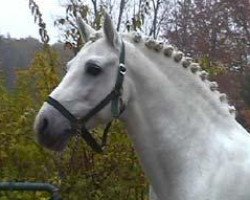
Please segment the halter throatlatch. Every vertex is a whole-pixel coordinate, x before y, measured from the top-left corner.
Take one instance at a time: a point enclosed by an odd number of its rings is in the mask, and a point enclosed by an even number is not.
[[[98,104],[92,109],[82,118],[78,119],[63,106],[63,105],[53,98],[49,96],[47,102],[56,109],[66,118],[70,121],[73,132],[80,135],[92,149],[98,153],[102,153],[103,149],[106,145],[108,132],[113,120],[112,120],[107,124],[105,130],[104,128],[101,144],[99,144],[86,127],[86,123],[96,114],[111,102],[111,110],[113,119],[117,119],[123,111],[124,109],[121,96],[122,94],[122,87],[126,70],[125,65],[125,47],[124,42],[122,42],[121,53],[120,52],[119,64],[116,82],[113,90]]]

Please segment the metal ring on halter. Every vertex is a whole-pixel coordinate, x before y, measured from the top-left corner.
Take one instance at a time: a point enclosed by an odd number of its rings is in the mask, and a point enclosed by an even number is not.
[[[125,66],[125,64],[121,63],[119,65],[120,70],[120,74],[121,72],[124,76],[127,70]]]

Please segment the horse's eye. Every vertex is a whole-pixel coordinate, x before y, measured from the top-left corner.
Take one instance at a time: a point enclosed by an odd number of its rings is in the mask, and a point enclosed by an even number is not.
[[[99,75],[102,71],[102,68],[99,66],[93,63],[87,63],[86,68],[86,73],[90,75],[95,76]]]

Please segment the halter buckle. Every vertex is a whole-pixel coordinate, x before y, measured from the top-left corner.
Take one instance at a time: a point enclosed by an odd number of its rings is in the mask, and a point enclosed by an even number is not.
[[[125,74],[127,70],[124,64],[122,63],[120,63],[119,66],[119,71],[122,75],[126,75]]]

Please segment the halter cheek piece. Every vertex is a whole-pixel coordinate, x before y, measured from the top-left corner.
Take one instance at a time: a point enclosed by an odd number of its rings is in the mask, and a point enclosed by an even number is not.
[[[124,110],[125,108],[123,104],[121,96],[122,94],[122,87],[124,79],[124,76],[126,72],[125,63],[125,46],[123,41],[120,54],[119,64],[116,82],[113,90],[98,104],[92,109],[82,118],[78,119],[72,114],[61,104],[53,98],[49,96],[47,102],[56,109],[66,118],[70,121],[72,130],[75,134],[79,134],[86,142],[92,149],[98,153],[102,153],[103,149],[106,145],[108,132],[113,120],[109,122],[103,132],[102,141],[100,145],[86,127],[86,123],[96,114],[111,102],[111,111],[114,119],[117,119]]]

